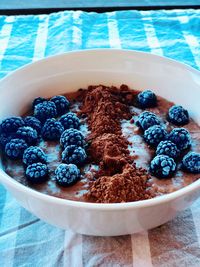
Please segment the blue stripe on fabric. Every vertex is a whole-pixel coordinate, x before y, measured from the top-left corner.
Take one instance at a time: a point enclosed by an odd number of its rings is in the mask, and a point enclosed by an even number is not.
[[[122,48],[127,49],[131,49],[138,50],[146,52],[150,52],[150,47],[149,49],[148,45],[145,32],[143,22],[142,24],[141,14],[137,11],[122,11],[120,12],[116,12],[116,17],[118,22],[119,34],[121,41]]]
[[[73,12],[64,12],[60,13],[55,13],[50,15],[49,18],[48,32],[45,56],[53,55],[64,52],[72,50],[72,28],[73,16]]]
[[[63,266],[64,231],[56,227],[47,224],[28,212],[22,208],[20,215],[19,228],[16,237],[15,253],[13,265],[14,267],[29,266],[59,267]]]
[[[18,18],[14,21],[9,43],[5,53],[4,58],[2,61],[2,69],[7,71],[11,71],[18,68],[19,67],[31,62],[33,57],[35,40],[37,35],[37,31],[39,20],[37,16],[24,16],[20,17],[15,17]]]
[[[188,45],[182,33],[180,24],[176,17],[176,13],[173,11],[170,12],[166,11],[161,11],[157,12],[153,11],[151,13],[151,17],[153,21],[153,25],[155,29],[157,37],[159,40],[164,56],[166,56],[177,60],[193,66],[193,67],[197,67],[196,66],[194,62],[194,58]]]
[[[102,48],[108,48],[110,47],[109,40],[108,28],[107,17],[106,13],[102,13],[98,14],[93,12],[88,15],[87,13],[82,13],[81,18],[82,16],[82,47],[83,49]]]

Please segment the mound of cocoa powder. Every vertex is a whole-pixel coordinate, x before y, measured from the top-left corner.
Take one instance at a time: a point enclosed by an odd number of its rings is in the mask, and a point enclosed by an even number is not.
[[[130,91],[127,86],[123,85],[119,88],[102,86],[91,86],[86,90],[82,91],[82,104],[80,114],[81,115],[87,116],[88,125],[91,132],[88,138],[90,145],[88,152],[89,157],[91,161],[98,164],[100,168],[96,175],[96,180],[92,181],[89,188],[89,191],[86,196],[90,201],[101,203],[112,203],[134,201],[150,198],[147,190],[147,181],[149,177],[147,173],[144,169],[136,167],[130,154],[128,148],[129,142],[122,136],[121,125],[121,119],[131,119],[132,115],[130,112],[129,105],[133,103],[135,98],[134,92]]]

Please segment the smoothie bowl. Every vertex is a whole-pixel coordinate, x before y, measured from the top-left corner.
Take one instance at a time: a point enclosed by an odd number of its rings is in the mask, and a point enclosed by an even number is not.
[[[1,126],[1,161],[0,180],[23,207],[47,222],[64,229],[71,229],[82,234],[106,236],[129,234],[155,227],[166,222],[193,203],[200,195],[200,125],[200,111],[199,107],[200,91],[200,73],[187,66],[165,58],[141,52],[105,49],[66,53],[61,55],[50,57],[26,66],[12,73],[0,82]]]

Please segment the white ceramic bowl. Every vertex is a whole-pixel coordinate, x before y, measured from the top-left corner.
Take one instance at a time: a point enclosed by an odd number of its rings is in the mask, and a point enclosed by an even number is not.
[[[12,73],[4,79],[0,81],[0,119],[13,115],[21,114],[27,107],[31,100],[38,95],[48,97],[58,94],[74,91],[81,87],[85,87],[92,84],[119,85],[123,83],[128,85],[132,88],[142,89],[151,88],[159,95],[184,106],[188,109],[192,117],[200,124],[200,109],[199,105],[200,93],[200,72],[190,67],[169,59],[146,53],[132,51],[104,49],[106,50],[92,50],[76,52],[72,52],[47,58],[26,66]],[[128,234],[155,227],[164,223],[171,219],[180,211],[186,208],[200,196],[200,179],[192,184],[178,191],[163,196],[148,200],[129,203],[109,204],[104,204],[84,203],[60,199],[40,193],[22,185],[9,176],[1,169],[0,172],[0,180],[4,186],[8,189],[21,205],[34,214],[45,221],[54,225],[65,229],[70,228],[79,233],[91,235],[110,236]]]

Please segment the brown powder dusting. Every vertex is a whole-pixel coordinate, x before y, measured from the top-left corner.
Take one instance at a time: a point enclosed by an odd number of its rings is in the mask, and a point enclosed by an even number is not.
[[[144,169],[138,169],[132,164],[128,164],[124,166],[122,173],[111,176],[103,176],[98,179],[92,183],[90,190],[90,196],[93,201],[99,203],[113,203],[128,202],[141,200],[149,198],[149,194],[146,190],[146,183],[148,176]]]
[[[147,181],[149,177],[144,169],[138,168],[134,164],[133,159],[130,155],[128,148],[128,141],[122,136],[121,127],[121,119],[131,119],[132,115],[129,109],[129,105],[133,103],[135,97],[133,92],[129,90],[127,86],[122,85],[119,90],[115,87],[108,87],[99,85],[101,86],[89,86],[88,90],[82,91],[82,105],[80,115],[86,115],[88,119],[88,125],[91,132],[88,138],[90,145],[88,152],[90,160],[95,163],[99,164],[100,169],[95,176],[96,180],[91,182],[89,190],[86,196],[89,199],[95,202],[102,203],[109,203],[135,201],[143,199],[149,198],[146,188],[147,188]]]

